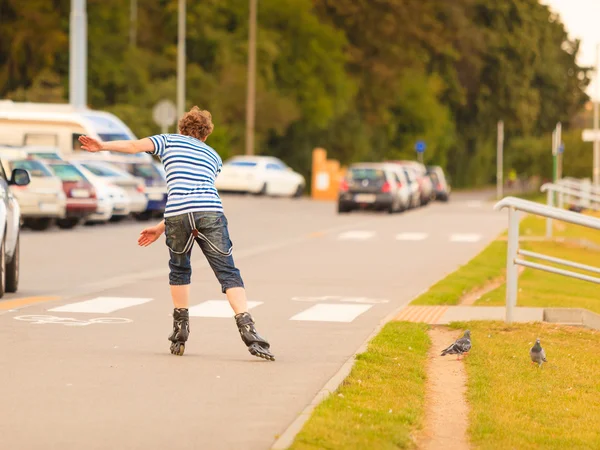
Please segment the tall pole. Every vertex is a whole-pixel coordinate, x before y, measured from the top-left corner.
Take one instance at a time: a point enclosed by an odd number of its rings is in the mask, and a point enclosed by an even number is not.
[[[503,157],[504,135],[504,125],[502,120],[498,122],[497,135],[497,199],[503,198]]]
[[[131,0],[130,3],[130,47],[136,47],[137,39],[137,0]]]
[[[555,147],[553,152],[554,158],[554,163],[553,182],[556,183],[560,177],[559,172],[559,159],[560,157],[559,152],[559,148],[561,144],[562,140],[562,125],[559,121],[556,126]]]
[[[183,115],[185,108],[185,63],[186,59],[185,55],[186,19],[186,0],[179,0],[178,15],[178,39],[177,62],[177,114],[179,118]]]
[[[246,155],[254,155],[254,137],[255,115],[255,93],[256,59],[256,27],[257,5],[257,0],[250,0],[249,29],[248,58],[247,91],[246,114]]]
[[[71,0],[70,29],[69,79],[69,96],[70,104],[76,108],[85,108],[87,105],[87,23],[86,0]]]
[[[594,186],[599,187],[600,185],[600,141],[598,135],[600,127],[600,116],[599,112],[600,98],[600,44],[597,43],[596,54],[595,92],[596,90],[594,106],[594,131],[593,164],[593,180]]]

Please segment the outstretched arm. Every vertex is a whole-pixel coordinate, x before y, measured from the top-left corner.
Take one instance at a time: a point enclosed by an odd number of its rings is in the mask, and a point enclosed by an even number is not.
[[[82,149],[90,152],[107,151],[117,152],[130,154],[146,152],[154,152],[154,144],[149,138],[145,138],[138,140],[123,140],[104,142],[85,136],[80,136],[79,139],[82,145]]]

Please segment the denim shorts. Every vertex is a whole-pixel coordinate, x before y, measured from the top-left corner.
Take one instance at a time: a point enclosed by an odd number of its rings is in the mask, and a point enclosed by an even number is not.
[[[165,218],[166,245],[169,247],[170,257],[169,265],[170,269],[169,280],[170,285],[188,285],[191,281],[191,256],[194,240],[198,244],[221,285],[223,294],[230,288],[245,287],[239,271],[235,266],[231,253],[232,243],[229,236],[227,219],[223,213],[217,212],[195,212]],[[193,236],[194,227],[200,233],[197,238]]]

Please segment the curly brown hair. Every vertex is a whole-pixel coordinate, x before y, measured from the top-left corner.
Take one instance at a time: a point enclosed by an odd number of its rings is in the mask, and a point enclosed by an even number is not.
[[[211,134],[214,128],[214,125],[212,121],[212,116],[210,112],[206,110],[201,110],[195,105],[191,110],[183,115],[178,124],[180,133],[184,135],[190,136],[203,141]]]

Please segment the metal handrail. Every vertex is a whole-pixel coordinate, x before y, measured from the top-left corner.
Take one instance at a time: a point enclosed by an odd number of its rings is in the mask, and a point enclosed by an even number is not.
[[[576,189],[580,189],[589,192],[593,194],[600,194],[600,187],[592,185],[591,181],[582,181],[582,180],[570,177],[565,177],[557,180],[557,184],[574,187]]]
[[[566,260],[519,249],[519,211],[594,229],[600,230],[600,219],[565,210],[557,207],[543,205],[538,203],[513,197],[507,197],[497,202],[494,207],[495,211],[508,208],[508,221],[509,219],[506,271],[506,323],[512,323],[517,300],[518,265],[600,284],[600,278],[547,265],[536,263],[519,258],[519,256],[536,258],[550,262],[584,270],[595,273],[600,273],[600,268],[573,262]]]
[[[596,195],[583,191],[573,189],[559,184],[550,183],[546,183],[541,186],[541,192],[550,192],[550,191],[568,195],[574,197],[576,197],[597,202],[600,202],[600,195]]]

